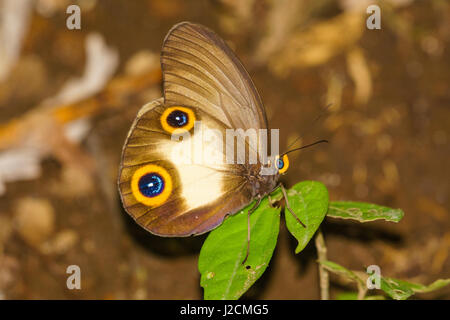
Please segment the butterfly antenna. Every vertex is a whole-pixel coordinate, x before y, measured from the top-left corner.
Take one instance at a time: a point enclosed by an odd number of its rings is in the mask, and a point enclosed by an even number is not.
[[[293,149],[289,150],[281,155],[280,158],[284,155],[285,155],[292,152],[307,148],[321,143],[327,143],[330,141],[323,139],[318,141],[317,141],[313,143],[306,145]]]
[[[321,111],[312,122],[308,127],[308,131],[307,130],[303,130],[303,132],[286,148],[289,149],[297,142],[302,138],[305,136],[306,132],[310,132],[309,131],[309,129],[319,121],[323,116],[329,112],[329,110],[333,104],[334,103],[330,103],[321,110]]]

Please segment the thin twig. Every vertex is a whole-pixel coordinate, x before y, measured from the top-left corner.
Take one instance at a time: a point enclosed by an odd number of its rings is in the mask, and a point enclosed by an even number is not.
[[[357,286],[358,291],[357,300],[364,300],[367,292],[367,287],[358,283]]]
[[[321,300],[329,300],[329,275],[327,270],[319,263],[319,277]],[[319,230],[315,238],[315,244],[317,251],[319,261],[327,261],[327,250],[322,232]]]

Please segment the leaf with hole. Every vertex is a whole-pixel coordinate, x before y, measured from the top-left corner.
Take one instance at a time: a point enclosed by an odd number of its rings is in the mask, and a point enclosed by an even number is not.
[[[396,279],[385,277],[381,277],[381,289],[385,292],[392,298],[398,300],[404,300],[416,293],[424,293],[433,291],[444,287],[450,284],[450,279],[439,279],[429,285],[424,285]]]
[[[257,210],[250,215],[251,230],[250,253],[245,265],[241,265],[247,252],[247,210],[252,209],[253,203],[236,215],[227,217],[221,226],[211,232],[205,241],[201,250],[198,265],[201,276],[200,284],[204,289],[204,299],[237,299],[248,290],[263,273],[268,265],[276,245],[279,231],[280,215],[280,209],[271,207],[267,198],[264,198]]]
[[[424,293],[433,291],[444,287],[450,283],[450,279],[439,279],[429,285],[424,285],[382,276],[380,277],[381,289],[383,291],[392,298],[398,300],[404,300],[417,293]],[[366,290],[366,285],[362,276],[358,275],[363,273],[356,271],[352,271],[336,263],[329,261],[320,261],[318,262],[329,271],[334,273],[346,279],[357,283],[359,290]],[[346,297],[350,299],[351,298],[348,294]],[[371,296],[364,298],[366,299],[371,297]]]
[[[392,222],[398,222],[404,217],[404,212],[400,209],[394,209],[386,207],[368,203],[347,201],[332,201],[330,203],[327,215],[329,217],[344,219],[349,219],[356,220],[360,222],[368,222],[381,219]]]

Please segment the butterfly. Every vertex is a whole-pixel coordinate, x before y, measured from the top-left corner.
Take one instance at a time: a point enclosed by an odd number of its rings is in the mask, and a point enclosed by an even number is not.
[[[266,113],[260,97],[248,73],[236,55],[218,35],[206,27],[188,22],[183,22],[173,26],[164,39],[161,54],[161,65],[163,77],[163,97],[150,102],[141,108],[128,134],[123,148],[118,181],[121,200],[125,209],[139,225],[155,235],[170,237],[180,237],[203,234],[219,226],[226,216],[235,214],[255,200],[255,204],[248,212],[248,217],[257,208],[261,200],[280,186],[287,202],[286,190],[278,181],[280,175],[285,173],[289,165],[287,153],[268,157],[266,162],[261,160],[260,152],[246,140],[244,154],[237,154],[234,162],[225,161],[225,152],[213,143],[204,143],[200,133],[196,131],[196,122],[213,129],[217,135],[224,137],[231,129],[242,129],[238,135],[241,139],[245,129],[268,130],[268,123]],[[175,151],[180,144],[200,140],[208,151],[216,154],[215,161],[188,162]],[[262,168],[274,168],[270,174],[261,174]],[[250,163],[249,158],[256,155],[257,162]],[[288,210],[297,218],[286,201]],[[173,138],[182,135],[183,139]],[[249,233],[247,245],[250,240],[250,228]],[[237,148],[230,148],[234,153]]]

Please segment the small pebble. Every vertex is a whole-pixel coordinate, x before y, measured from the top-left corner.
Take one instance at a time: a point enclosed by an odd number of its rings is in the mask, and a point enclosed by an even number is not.
[[[54,209],[49,201],[45,199],[40,199],[27,197],[19,200],[15,205],[14,222],[16,230],[22,239],[29,245],[35,247],[39,246],[51,236],[55,228],[55,216]]]

